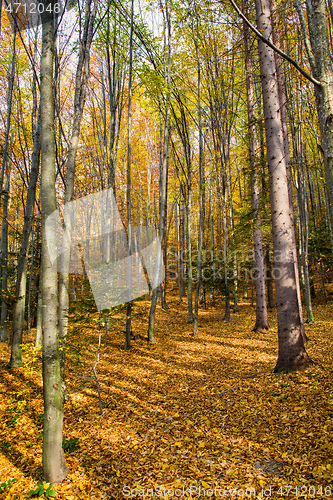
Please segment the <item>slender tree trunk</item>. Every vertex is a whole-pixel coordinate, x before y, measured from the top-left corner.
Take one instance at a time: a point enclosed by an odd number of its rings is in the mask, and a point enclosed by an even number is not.
[[[168,49],[167,54],[167,59],[165,71],[165,79],[167,87],[165,110],[165,120],[163,136],[163,146],[162,161],[160,175],[159,220],[159,235],[164,253],[166,259],[167,239],[167,182],[168,174],[169,152],[170,117],[171,82],[171,24],[170,11],[167,2],[164,7],[165,11],[165,25],[167,36],[167,45]],[[156,287],[153,291],[149,317],[148,334],[148,342],[155,342],[154,331],[154,326],[157,295],[157,290]],[[162,307],[166,308],[165,294],[166,280],[167,278],[165,273],[164,283],[162,286]],[[161,265],[161,262],[156,262],[158,267]],[[159,255],[157,261],[160,261]]]
[[[86,92],[89,74],[90,50],[93,36],[93,30],[97,7],[97,1],[94,0],[92,12],[91,7],[93,0],[86,0],[85,11],[85,20],[82,38],[80,41],[80,49],[75,80],[74,113],[71,135],[67,159],[66,181],[65,186],[64,203],[66,204],[72,201],[74,193],[74,185],[76,158],[79,141],[81,124],[85,102]],[[67,247],[68,243],[72,236],[72,210],[64,211],[64,224],[67,237],[63,239],[65,247],[60,256],[59,291],[59,308],[58,312],[59,322],[59,336],[62,348],[61,351],[61,362],[62,378],[64,383],[65,345],[68,328],[69,286],[69,278],[70,252]],[[65,386],[62,389],[65,394]]]
[[[256,155],[257,151],[256,134],[255,104],[253,86],[253,72],[249,28],[243,20],[246,76],[247,96],[248,124],[249,132],[249,158],[251,174],[251,199],[254,222],[253,237],[256,272],[255,282],[256,292],[256,322],[253,331],[263,333],[269,328],[268,321],[266,300],[265,281],[264,254],[263,249],[261,226],[260,203],[259,181],[257,161]],[[243,0],[244,10],[247,16],[247,2]]]
[[[132,250],[132,238],[131,215],[131,126],[132,126],[131,122],[132,116],[131,112],[132,96],[132,80],[133,58],[133,37],[134,15],[134,0],[131,0],[131,10],[130,33],[129,60],[129,71],[128,94],[128,108],[127,139],[127,183],[126,196],[127,218],[127,229],[128,245],[129,257]],[[126,336],[124,349],[130,348],[131,344],[131,325],[132,301],[129,301],[127,308],[126,325]],[[131,269],[128,269],[128,286],[131,287]]]
[[[55,37],[53,11],[47,12],[46,7],[50,0],[44,0],[44,11],[42,15],[42,48],[40,72],[41,136],[41,192],[42,214],[42,263],[43,337],[43,385],[44,407],[43,458],[43,470],[45,482],[54,483],[60,482],[66,477],[68,470],[66,465],[62,446],[63,414],[62,384],[60,366],[59,336],[58,325],[58,294],[57,269],[52,266],[49,255],[48,244],[56,248],[57,244],[55,227],[47,236],[45,226],[46,218],[56,210],[55,168],[54,102],[53,85],[53,69]]]
[[[179,236],[180,242],[179,267],[179,295],[181,301],[186,295],[185,287],[184,272],[184,263],[185,241],[185,214],[184,203],[181,197],[180,208],[180,215],[179,230],[180,238]]]
[[[192,180],[188,178],[188,188],[186,208],[186,232],[187,254],[187,269],[188,291],[188,323],[193,323],[194,318],[193,317],[193,277],[192,254],[192,192]],[[187,173],[190,175],[190,172]]]
[[[223,183],[222,202],[222,215],[223,237],[223,244],[224,266],[224,285],[225,289],[224,293],[225,297],[225,308],[224,321],[229,322],[231,317],[230,312],[230,289],[228,281],[229,276],[228,275],[228,228],[227,224],[226,189],[226,180],[227,179],[223,178],[222,183]],[[225,177],[225,171],[222,175]]]
[[[8,267],[8,221],[10,198],[10,173],[6,170],[3,188],[3,207],[2,220],[1,237],[0,254],[1,276],[1,294],[2,296],[0,318],[0,340],[5,341],[7,337],[6,321],[7,317],[7,301],[6,297],[7,291]]]
[[[16,302],[13,315],[12,343],[10,363],[10,367],[17,367],[22,365],[22,355],[21,348],[23,333],[23,327],[25,303],[26,285],[26,265],[29,241],[31,232],[35,200],[37,182],[39,170],[41,145],[41,108],[39,107],[36,129],[34,136],[33,153],[32,151],[31,167],[24,220],[23,235],[18,262],[15,294],[16,298]]]
[[[43,306],[42,299],[42,268],[40,269],[39,284],[38,288],[37,305],[37,315],[36,328],[36,332],[35,347],[38,347],[37,348],[42,346],[42,304]]]
[[[274,51],[261,40],[259,40],[259,56],[264,108],[268,166],[269,172],[271,211],[275,269],[279,275],[275,278],[277,302],[279,353],[275,371],[290,371],[304,368],[311,363],[304,346],[297,291],[294,261],[295,250],[292,234],[294,230],[293,225],[293,215],[290,209],[287,174],[283,141],[283,133],[280,112],[280,107],[274,55]],[[256,13],[258,29],[269,39],[272,33],[269,5],[256,0]]]
[[[0,176],[0,200],[3,196],[3,206],[0,251],[0,260],[1,292],[2,296],[0,318],[0,342],[6,340],[7,336],[6,328],[7,310],[7,302],[5,296],[7,292],[7,281],[8,273],[7,268],[8,246],[8,218],[10,194],[10,178],[9,145],[11,125],[13,90],[15,78],[16,50],[16,28],[15,26],[13,37],[13,50],[10,70],[10,74],[7,95],[7,111],[5,135]]]
[[[274,280],[273,275],[272,261],[271,250],[271,246],[267,243],[265,250],[265,262],[266,280],[267,292],[268,304],[268,308],[271,309],[275,308],[274,292],[273,287]]]
[[[199,34],[198,17],[196,3],[194,3],[196,23],[196,33],[194,36],[194,41],[196,50],[197,66],[197,80],[198,117],[199,131],[199,219],[198,242],[197,278],[195,300],[195,304],[193,322],[193,334],[195,335],[199,333],[198,328],[198,320],[199,298],[201,283],[202,252],[204,224],[204,214],[203,191],[204,187],[203,170],[203,146],[202,123],[201,94],[201,71],[199,55],[199,49],[198,45],[199,41]]]
[[[325,175],[328,200],[329,215],[331,227],[333,227],[333,71],[327,19],[327,10],[325,0],[307,0],[306,4],[307,10],[307,14],[308,30],[307,30],[303,12],[302,4],[300,0],[296,0],[295,5],[298,12],[303,38],[312,72],[313,76],[320,81],[320,85],[315,86],[316,103],[321,139],[321,144],[324,154]]]

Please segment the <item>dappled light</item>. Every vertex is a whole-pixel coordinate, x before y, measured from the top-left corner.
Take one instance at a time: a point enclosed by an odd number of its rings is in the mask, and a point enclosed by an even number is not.
[[[276,324],[273,317],[269,318],[272,329],[265,334],[254,334],[246,324],[256,311],[247,304],[242,304],[233,327],[220,321],[219,307],[210,315],[208,332],[204,317],[199,337],[193,337],[187,324],[186,308],[173,295],[169,300],[169,312],[157,309],[156,327],[159,341],[151,346],[144,340],[147,318],[133,322],[133,329],[140,337],[129,351],[122,350],[122,340],[115,330],[107,333],[101,346],[98,373],[103,413],[99,415],[98,395],[92,369],[98,342],[98,328],[88,327],[77,334],[73,323],[66,349],[67,368],[66,379],[68,399],[65,405],[64,440],[77,439],[76,445],[65,447],[66,462],[70,471],[65,481],[53,487],[60,499],[124,498],[124,488],[187,488],[191,486],[234,488],[255,488],[258,495],[264,486],[272,486],[277,496],[278,487],[292,484],[327,485],[331,477],[331,449],[333,413],[333,401],[331,393],[333,368],[330,350],[333,331],[327,316],[332,306],[317,306],[318,323],[306,330],[310,338],[308,351],[317,364],[304,372],[281,375],[272,373],[277,354]],[[41,476],[41,445],[43,417],[41,385],[41,364],[38,356],[31,373],[23,367],[9,373],[5,368],[7,349],[3,349],[1,355],[1,468],[7,478],[17,478],[4,498],[18,498],[33,487],[35,478]],[[98,322],[98,313],[90,320]],[[168,329],[162,328],[168,317]],[[31,401],[28,409],[29,387]],[[80,356],[75,355],[80,347]]]

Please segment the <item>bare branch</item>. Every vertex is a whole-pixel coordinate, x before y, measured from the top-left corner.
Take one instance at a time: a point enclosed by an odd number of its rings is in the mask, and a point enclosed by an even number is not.
[[[234,0],[230,0],[230,2],[236,11],[241,17],[249,27],[256,35],[259,38],[270,47],[275,51],[282,57],[292,64],[305,78],[315,85],[321,87],[321,82],[317,80],[312,76],[305,71],[296,61],[287,54],[277,47],[269,40],[265,37],[260,32],[247,18],[242,12],[237,5]]]

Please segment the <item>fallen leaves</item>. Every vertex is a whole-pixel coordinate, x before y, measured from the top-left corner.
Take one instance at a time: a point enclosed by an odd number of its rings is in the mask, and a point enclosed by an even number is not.
[[[330,355],[333,331],[332,324],[326,321],[311,326],[308,330],[310,340],[308,350],[311,357],[321,363],[304,372],[282,375],[272,373],[277,354],[277,344],[274,330],[262,335],[255,334],[245,327],[254,317],[253,309],[244,304],[239,314],[233,316],[230,324],[222,323],[220,309],[213,308],[200,318],[200,336],[188,336],[186,304],[179,304],[171,297],[169,313],[157,311],[157,344],[149,345],[143,340],[147,326],[143,317],[134,327],[140,335],[129,352],[120,350],[123,340],[116,332],[109,333],[101,349],[101,359],[98,370],[104,414],[100,417],[95,383],[89,369],[98,338],[94,329],[80,329],[69,335],[67,387],[70,398],[65,407],[64,435],[65,457],[71,472],[62,484],[54,486],[56,498],[68,500],[114,498],[124,499],[123,488],[180,488],[194,485],[209,488],[254,487],[258,493],[268,484],[275,492],[275,498],[282,498],[277,493],[279,485],[298,484],[329,485],[333,478],[332,440],[333,434],[332,359]],[[41,477],[42,417],[41,371],[37,360],[35,370],[29,377],[31,389],[31,412],[20,393],[25,395],[26,377],[22,369],[11,372],[1,369],[0,388],[2,399],[0,404],[1,480],[19,479],[6,490],[5,499],[10,500],[24,498],[31,489],[35,489]],[[5,346],[1,354],[3,368],[8,359],[8,350]],[[316,312],[316,317],[326,317],[325,308],[321,305]]]

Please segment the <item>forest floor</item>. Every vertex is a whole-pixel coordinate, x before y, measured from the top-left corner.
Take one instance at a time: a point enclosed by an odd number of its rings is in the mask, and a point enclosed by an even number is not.
[[[70,471],[65,481],[51,488],[45,485],[45,490],[58,499],[189,498],[312,498],[328,498],[333,495],[333,361],[332,355],[333,323],[333,303],[314,306],[316,323],[305,328],[310,339],[306,349],[316,364],[306,371],[283,375],[272,373],[277,359],[277,340],[275,314],[270,314],[271,330],[266,334],[251,333],[255,318],[255,309],[248,303],[241,303],[239,313],[233,314],[229,324],[222,321],[223,303],[219,300],[200,311],[200,336],[192,337],[192,325],[187,323],[186,302],[181,303],[171,292],[168,296],[169,310],[163,311],[158,305],[156,320],[156,344],[148,345],[146,341],[148,302],[138,300],[134,307],[133,330],[136,337],[130,350],[123,351],[124,335],[124,314],[119,312],[106,336],[98,325],[98,313],[89,316],[90,326],[72,318],[67,348],[67,385],[69,400],[65,405],[64,436],[65,458]],[[0,483],[14,479],[18,481],[2,488],[2,499],[24,499],[41,482],[43,410],[41,364],[41,353],[36,353],[31,364],[33,332],[31,338],[25,338],[25,366],[9,372],[5,367],[9,359],[9,346],[2,344],[0,358]],[[98,394],[92,367],[96,364],[99,331],[103,332],[97,371],[100,385],[103,415],[100,415]]]

